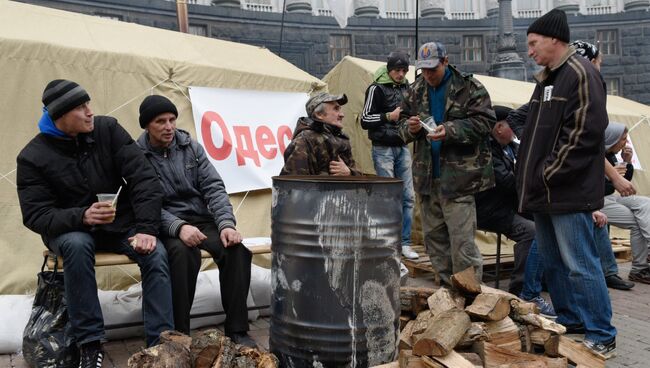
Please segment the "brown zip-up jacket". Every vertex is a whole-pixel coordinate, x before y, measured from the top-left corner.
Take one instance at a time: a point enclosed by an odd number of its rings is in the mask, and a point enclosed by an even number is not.
[[[604,176],[604,131],[608,123],[606,107],[606,94],[598,71],[585,59],[575,54],[574,48],[569,48],[559,65],[553,69],[546,68],[535,76],[537,85],[530,101],[530,107],[520,145],[516,170],[520,212],[559,214],[563,213],[592,211],[603,207],[604,188],[602,184]]]

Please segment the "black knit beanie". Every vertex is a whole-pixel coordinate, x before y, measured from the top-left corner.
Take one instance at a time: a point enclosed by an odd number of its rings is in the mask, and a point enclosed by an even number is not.
[[[56,120],[66,113],[79,106],[91,100],[85,89],[75,82],[67,80],[57,79],[48,83],[43,92],[42,101],[48,112],[52,120]]]
[[[143,129],[157,116],[163,113],[172,113],[178,118],[178,112],[176,106],[166,97],[158,95],[150,95],[144,99],[139,108],[139,121],[140,125]]]
[[[498,121],[507,120],[508,115],[512,110],[512,108],[504,106],[496,105],[493,108],[495,112],[496,118],[497,123]]]
[[[402,52],[395,51],[390,53],[388,57],[387,63],[387,67],[388,71],[400,68],[407,69],[409,68],[409,56]]]
[[[570,31],[565,11],[557,9],[553,9],[536,20],[530,25],[527,31],[527,34],[534,33],[541,35],[558,39],[569,44],[570,38]]]

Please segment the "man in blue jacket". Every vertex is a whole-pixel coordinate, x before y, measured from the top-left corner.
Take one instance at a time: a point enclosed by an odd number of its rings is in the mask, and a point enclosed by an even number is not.
[[[76,83],[68,80],[53,80],[45,88],[42,99],[44,106],[39,126],[40,133],[27,144],[17,158],[17,188],[24,224],[31,230],[41,235],[46,246],[65,260],[65,295],[74,337],[81,350],[81,367],[101,367],[103,354],[100,344],[104,337],[103,317],[97,293],[94,266],[96,250],[101,250],[124,254],[138,263],[142,274],[144,328],[148,347],[157,344],[161,332],[174,329],[172,317],[170,281],[166,250],[157,239],[162,199],[161,188],[153,170],[129,134],[111,116],[93,116],[88,93]],[[98,201],[96,195],[100,193],[115,193],[123,186],[116,204]]]
[[[171,273],[172,297],[176,330],[190,334],[190,312],[201,262],[200,249],[210,252],[219,268],[219,273],[222,304],[226,313],[225,332],[235,343],[256,347],[255,343],[248,335],[248,314],[246,301],[250,284],[252,254],[242,243],[242,235],[235,229],[236,222],[230,201],[221,177],[209,161],[202,146],[185,131],[176,128],[177,108],[168,98],[158,95],[152,95],[144,99],[140,106],[139,124],[145,131],[138,139],[138,143],[158,174],[164,193],[162,216],[161,238],[168,253]]]

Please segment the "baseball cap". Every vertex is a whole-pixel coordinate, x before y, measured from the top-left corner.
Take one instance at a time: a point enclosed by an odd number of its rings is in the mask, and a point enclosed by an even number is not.
[[[441,60],[439,60],[447,56],[447,52],[445,47],[442,43],[436,42],[428,42],[421,46],[418,52],[416,64],[416,69],[427,68],[433,68],[437,67]]]
[[[315,109],[322,103],[329,102],[333,102],[335,101],[339,103],[339,105],[345,105],[348,101],[347,96],[344,94],[339,95],[335,95],[323,92],[310,98],[305,105],[308,116],[312,116]]]

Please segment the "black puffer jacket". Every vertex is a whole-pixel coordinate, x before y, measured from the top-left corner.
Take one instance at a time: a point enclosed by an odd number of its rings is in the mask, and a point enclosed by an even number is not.
[[[27,144],[17,157],[17,189],[25,226],[42,236],[46,245],[50,238],[72,231],[100,231],[123,233],[133,229],[139,233],[158,235],[162,201],[162,191],[154,170],[129,134],[112,117],[96,116],[94,120],[95,128],[90,134],[80,134],[75,138],[62,138],[40,133]],[[96,193],[115,193],[124,182],[122,178],[128,183],[121,191],[117,204],[117,213],[114,222],[110,224],[90,227],[83,224],[83,215],[86,209],[97,200]]]
[[[405,95],[409,89],[408,82],[397,84],[388,76],[388,72],[384,66],[383,69],[378,70],[374,81],[366,90],[364,107],[360,119],[361,125],[363,129],[368,130],[368,137],[372,142],[373,145],[386,146],[402,146],[406,144],[399,135],[397,127],[399,122],[391,121],[386,117],[386,113],[392,112],[395,108],[401,105]]]

